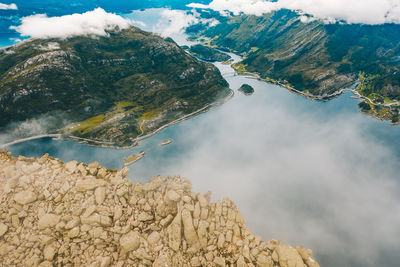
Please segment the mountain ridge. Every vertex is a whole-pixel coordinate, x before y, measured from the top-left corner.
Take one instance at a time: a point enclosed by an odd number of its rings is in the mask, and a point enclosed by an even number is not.
[[[109,36],[103,37],[82,36],[65,39],[33,39],[0,51],[0,110],[3,115],[0,119],[0,127],[4,127],[11,122],[28,120],[48,114],[60,114],[56,124],[47,125],[48,133],[60,133],[113,144],[119,146],[129,146],[138,137],[152,132],[164,125],[209,106],[230,96],[231,92],[226,81],[222,77],[218,69],[211,64],[199,61],[184,51],[170,38],[165,39],[132,26],[131,28],[115,32],[108,32]]]
[[[312,97],[327,97],[336,95],[341,90],[359,84],[356,89],[371,109],[367,112],[379,118],[391,119],[396,123],[400,107],[400,63],[398,59],[400,54],[400,25],[391,24],[377,25],[347,24],[340,23],[332,24],[326,24],[318,20],[306,23],[302,22],[299,15],[286,9],[259,16],[249,15],[223,17],[216,12],[203,12],[202,16],[217,18],[221,23],[213,27],[208,28],[197,25],[188,28],[188,33],[192,34],[209,45],[226,49],[239,53],[244,57],[242,62],[235,66],[238,71],[256,73],[260,78],[278,82]]]

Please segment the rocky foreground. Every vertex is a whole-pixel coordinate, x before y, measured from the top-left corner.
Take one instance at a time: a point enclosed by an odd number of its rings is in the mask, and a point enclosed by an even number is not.
[[[119,171],[109,171],[95,162],[87,165],[73,161],[65,163],[45,155],[39,159],[12,158],[8,152],[0,151],[0,266],[196,266],[254,266],[315,267],[320,265],[313,259],[311,250],[300,247],[294,248],[273,240],[265,242],[250,233],[239,211],[231,200],[225,199],[216,203],[210,203],[209,194],[204,195],[191,192],[191,182],[179,177],[169,178],[155,177],[145,184],[132,184],[126,177],[128,169],[124,168]]]

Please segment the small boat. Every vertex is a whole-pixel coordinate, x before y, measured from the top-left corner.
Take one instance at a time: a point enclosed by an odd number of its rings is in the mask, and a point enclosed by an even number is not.
[[[164,140],[161,144],[163,146],[167,145],[172,143],[172,140],[166,139],[168,140]]]
[[[124,166],[128,166],[136,162],[144,157],[145,153],[145,151],[142,151],[138,154],[132,155],[126,158],[124,164]]]

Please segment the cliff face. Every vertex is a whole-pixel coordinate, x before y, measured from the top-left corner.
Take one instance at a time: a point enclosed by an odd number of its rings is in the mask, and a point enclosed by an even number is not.
[[[96,162],[86,166],[75,161],[65,163],[45,155],[41,159],[13,158],[6,152],[0,152],[0,266],[18,265],[31,266],[218,266],[256,266],[315,267],[320,265],[314,260],[310,250],[300,247],[294,248],[273,240],[265,242],[250,233],[239,211],[231,200],[225,199],[216,203],[210,203],[209,196],[191,192],[191,181],[177,177],[169,178],[155,177],[145,184],[133,184],[125,177],[129,169],[111,171],[101,167]]]

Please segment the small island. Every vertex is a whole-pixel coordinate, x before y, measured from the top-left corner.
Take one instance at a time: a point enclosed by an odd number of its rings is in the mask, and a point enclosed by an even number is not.
[[[190,47],[189,51],[195,56],[201,59],[202,60],[210,62],[225,62],[231,59],[231,57],[230,56],[215,49],[214,48],[198,44],[199,45],[194,45]]]
[[[243,94],[247,96],[253,94],[254,92],[254,88],[251,86],[247,84],[243,84],[238,90],[239,91],[243,93]]]
[[[168,145],[172,143],[172,140],[167,139],[165,140],[160,144],[163,146],[164,146]]]
[[[124,164],[124,166],[127,166],[132,164],[138,161],[144,157],[145,153],[146,152],[142,151],[138,154],[132,155],[126,158]]]

